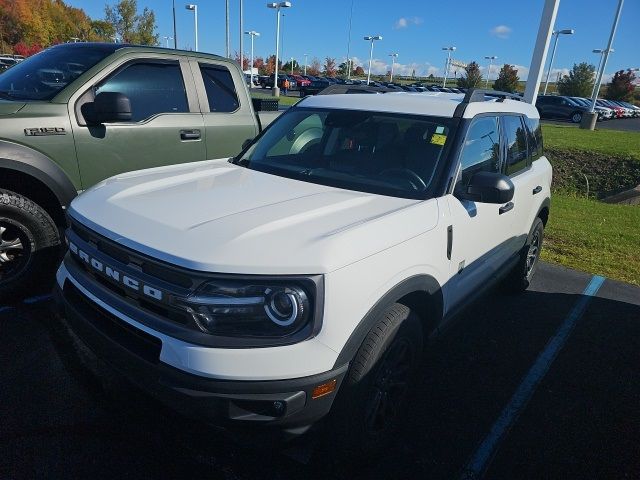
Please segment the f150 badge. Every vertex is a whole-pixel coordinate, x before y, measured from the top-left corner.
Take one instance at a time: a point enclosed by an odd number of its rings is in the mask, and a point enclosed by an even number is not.
[[[37,136],[58,135],[66,135],[66,130],[62,127],[40,127],[38,128],[25,128],[24,130],[25,136]]]

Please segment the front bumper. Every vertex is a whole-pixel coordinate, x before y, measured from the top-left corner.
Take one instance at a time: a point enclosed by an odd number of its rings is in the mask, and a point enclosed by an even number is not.
[[[151,335],[121,320],[87,298],[71,282],[66,281],[63,286],[57,285],[54,292],[62,323],[76,347],[87,351],[112,368],[139,388],[182,415],[210,424],[233,430],[253,429],[257,427],[277,430],[289,436],[303,433],[312,425],[329,412],[341,383],[348,369],[346,365],[318,375],[293,379],[261,381],[241,381],[213,379],[185,372],[159,361],[161,342]],[[335,391],[313,400],[312,393],[315,387],[335,381]]]

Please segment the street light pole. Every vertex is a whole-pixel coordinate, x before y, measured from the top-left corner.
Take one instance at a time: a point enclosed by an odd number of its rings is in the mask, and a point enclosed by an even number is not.
[[[275,57],[274,80],[274,84],[272,90],[272,95],[277,97],[279,96],[278,77],[278,58],[280,39],[280,10],[283,8],[289,8],[293,5],[288,0],[283,2],[279,2],[267,3],[267,7],[271,8],[276,10],[276,46]]]
[[[351,72],[352,68],[350,66],[350,48],[351,38],[352,22],[353,14],[354,0],[352,0],[351,3],[350,15],[349,22],[348,37],[347,54],[347,79],[350,79]]]
[[[382,40],[382,36],[378,35],[374,36],[365,36],[363,40],[370,41],[370,48],[369,63],[367,79],[367,85],[371,84],[370,83],[371,72],[372,64],[372,58],[374,41],[378,40]]]
[[[489,67],[488,66],[487,76],[485,84],[485,88],[488,88],[488,84],[490,79],[492,63],[493,61],[494,60],[498,58],[497,56],[486,56],[483,58],[490,60]]]
[[[308,55],[306,52],[304,55],[305,62],[304,65],[304,74],[306,77],[307,73],[307,64],[308,62],[307,57],[308,59]]]
[[[162,37],[165,39],[165,47],[168,48],[169,48],[169,40],[173,40],[174,38],[175,37],[167,36]]]
[[[582,128],[594,129],[597,118],[594,111],[596,102],[599,92],[604,72],[605,71],[609,53],[613,51],[612,46],[619,21],[624,0],[619,0],[608,43],[604,53],[603,60],[601,63],[596,82],[596,87],[592,95],[589,116],[588,118],[583,117],[583,121],[580,126]]]
[[[450,46],[446,47],[442,47],[442,51],[443,50],[447,51],[447,58],[445,68],[445,72],[443,82],[443,88],[446,87],[446,83],[448,76],[450,67],[451,59],[451,53],[456,50],[456,46]]]
[[[195,51],[198,51],[198,31],[197,8],[197,4],[187,4],[185,7],[186,9],[194,12],[194,24],[195,44]]]
[[[398,53],[392,53],[388,55],[392,57],[392,62],[390,76],[390,82],[394,81],[393,80],[393,77],[395,60],[398,56]]]
[[[543,95],[546,95],[549,81],[550,74],[552,67],[555,55],[559,37],[560,34],[572,35],[576,32],[572,29],[566,29],[562,30],[557,30],[552,32],[552,35],[555,35],[554,45],[553,47],[549,65],[546,77],[545,86],[543,93]]]
[[[229,4],[229,0],[225,0],[225,29],[226,57],[231,59],[230,44],[230,35]]]
[[[291,62],[291,75],[293,75],[294,69],[294,59],[292,56],[290,60]]]
[[[244,61],[243,42],[244,35],[243,22],[243,0],[239,0],[239,27],[240,41],[239,45],[240,49],[239,57],[240,61],[240,67],[242,71],[244,71],[243,66]]]
[[[174,49],[177,49],[177,36],[176,21],[175,4],[175,0],[172,0],[172,4],[173,22],[173,31]]]
[[[250,35],[251,39],[251,57],[250,78],[250,88],[254,87],[253,86],[254,64],[254,37],[259,36],[260,36],[260,33],[256,31],[252,30],[253,31],[248,31],[244,32],[245,34]]]
[[[602,62],[604,53],[606,49],[593,49],[592,52],[600,55],[598,66],[596,70],[596,76],[598,71],[599,72]],[[590,98],[592,97],[597,85],[594,78],[594,85],[591,93]],[[611,49],[612,54],[614,51],[614,49]]]

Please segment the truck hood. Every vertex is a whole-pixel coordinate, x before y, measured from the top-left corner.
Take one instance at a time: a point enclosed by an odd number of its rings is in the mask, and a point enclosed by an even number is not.
[[[434,227],[438,220],[438,205],[435,200],[421,201],[397,198],[339,189],[285,178],[251,170],[231,164],[224,159],[158,168],[116,176],[97,185],[75,199],[70,208],[70,215],[98,233],[137,251],[172,264],[195,270],[220,273],[301,274],[327,273],[414,237]]]
[[[9,115],[14,114],[21,110],[27,103],[16,101],[8,101],[0,100],[0,115]]]

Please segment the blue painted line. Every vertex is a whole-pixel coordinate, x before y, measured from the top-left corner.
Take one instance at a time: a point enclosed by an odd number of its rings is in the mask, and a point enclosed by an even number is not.
[[[51,294],[44,294],[46,295],[41,295],[28,298],[24,300],[23,301],[24,304],[31,305],[45,301],[49,300],[53,297],[52,296]]]
[[[606,279],[600,276],[593,276],[590,282],[582,293],[582,297],[578,300],[564,321],[538,357],[488,434],[474,453],[461,476],[462,479],[468,480],[481,478],[489,462],[493,457],[502,440],[530,399],[541,381],[549,370],[551,365],[566,342],[577,322],[582,316],[592,298],[598,291]]]

